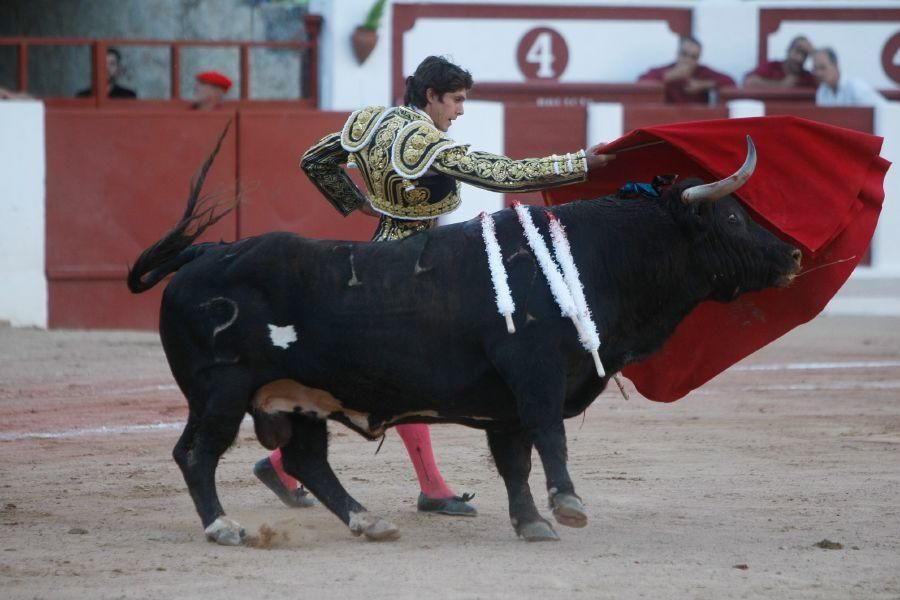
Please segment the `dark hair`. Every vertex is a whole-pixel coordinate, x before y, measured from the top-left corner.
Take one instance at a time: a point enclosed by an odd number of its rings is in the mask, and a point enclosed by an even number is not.
[[[682,44],[686,41],[690,42],[696,45],[702,49],[702,45],[699,40],[692,36],[680,36],[678,47],[680,48]]]
[[[832,48],[828,47],[823,47],[825,48],[820,48],[816,49],[816,53],[822,53],[826,55],[832,64],[836,66],[838,65],[838,61],[836,53]]]
[[[121,64],[121,54],[119,50],[113,47],[108,47],[106,51],[106,54],[115,56],[117,62]]]
[[[788,47],[789,52],[792,49],[802,40],[809,42],[809,38],[807,36],[803,35],[798,35],[792,39]]]
[[[430,87],[438,96],[439,100],[442,100],[443,94],[464,88],[470,90],[473,84],[472,74],[442,57],[436,56],[429,56],[421,62],[412,76],[407,77],[404,104],[424,108],[427,104],[427,91]]]

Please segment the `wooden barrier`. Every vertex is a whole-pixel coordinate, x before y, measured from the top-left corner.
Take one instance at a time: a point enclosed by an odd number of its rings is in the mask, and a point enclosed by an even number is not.
[[[190,181],[230,118],[236,119],[213,166],[204,189],[228,201],[240,186],[243,205],[204,236],[204,240],[229,240],[270,230],[291,230],[308,236],[362,240],[370,238],[376,221],[360,214],[344,219],[324,199],[298,167],[298,157],[320,137],[339,128],[347,114],[297,110],[289,112],[221,111],[203,113],[176,110],[142,111],[47,108],[46,266],[49,291],[49,326],[56,328],[155,328],[162,286],[136,297],[125,286],[126,269],[143,249],[158,239],[181,217]]]

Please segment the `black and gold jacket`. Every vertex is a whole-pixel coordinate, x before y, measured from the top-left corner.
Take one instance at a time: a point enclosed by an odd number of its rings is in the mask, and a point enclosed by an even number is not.
[[[340,166],[352,162],[358,167],[370,194],[368,200],[376,211],[398,219],[432,219],[455,210],[460,202],[459,182],[465,182],[481,188],[499,192],[528,192],[583,181],[588,173],[584,150],[572,154],[516,160],[484,152],[469,150],[469,145],[456,143],[435,127],[428,115],[417,109],[406,106],[391,108],[371,106],[352,113],[342,131],[327,135],[303,155],[300,166],[324,195],[342,214],[347,215],[367,201],[366,197]]]

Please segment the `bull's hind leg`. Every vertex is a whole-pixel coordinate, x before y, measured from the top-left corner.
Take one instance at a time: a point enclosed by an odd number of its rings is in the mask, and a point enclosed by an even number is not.
[[[400,535],[399,530],[394,524],[380,517],[372,515],[346,491],[336,476],[327,460],[327,422],[320,420],[296,415],[292,415],[293,433],[287,445],[282,448],[282,462],[287,473],[299,480],[318,500],[346,524],[355,536],[364,535],[368,540],[381,541],[397,539]]]
[[[508,492],[510,520],[517,534],[528,541],[559,541],[558,537],[550,524],[540,516],[533,499],[528,481],[531,468],[532,443],[524,431],[507,432],[487,431],[488,443],[499,473],[503,478]]]
[[[243,543],[245,534],[239,523],[226,518],[216,491],[215,472],[220,458],[236,438],[244,413],[247,395],[242,400],[234,396],[233,390],[224,398],[210,398],[201,416],[192,408],[185,429],[173,450],[173,457],[180,468],[203,525],[207,539],[223,545],[239,545]]]

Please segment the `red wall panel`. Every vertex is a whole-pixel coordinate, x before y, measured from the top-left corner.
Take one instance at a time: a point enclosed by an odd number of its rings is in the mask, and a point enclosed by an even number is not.
[[[138,114],[133,111],[73,109],[48,109],[46,118],[47,178],[46,221],[46,261],[50,295],[49,327],[80,327],[147,326],[150,317],[139,310],[147,301],[135,299],[124,286],[127,267],[145,247],[155,241],[177,221],[183,211],[191,178],[214,146],[231,113],[197,113],[182,111],[149,111]],[[232,128],[208,177],[205,191],[229,195],[234,189],[236,131]],[[228,216],[206,235],[205,239],[235,239],[235,216]]]
[[[768,102],[765,107],[766,115],[791,115],[832,125],[870,133],[874,132],[874,110],[870,107],[826,107],[811,105],[800,105],[793,103],[786,103]]]
[[[562,107],[540,107],[528,104],[507,104],[504,111],[505,151],[506,156],[516,159],[547,156],[553,154],[563,154],[576,151],[585,147],[587,111],[584,106]],[[525,203],[543,205],[543,199],[539,192],[524,194],[506,194],[506,204],[511,204],[515,199]]]
[[[321,195],[297,166],[303,152],[327,133],[341,129],[347,114],[292,109],[198,112],[179,109],[119,110],[48,108],[46,114],[47,145],[46,265],[49,289],[49,326],[55,328],[123,328],[156,329],[162,285],[134,297],[125,286],[126,270],[143,249],[160,238],[182,215],[190,183],[229,119],[235,119],[206,181],[204,191],[230,201],[240,184],[242,205],[202,237],[202,241],[230,240],[276,230],[292,231],[308,237],[369,240],[377,221],[358,212],[344,219]]]
[[[239,170],[242,193],[239,230],[240,238],[276,230],[290,231],[309,237],[332,239],[369,240],[377,223],[375,219],[359,212],[343,217],[319,192],[299,167],[299,159],[304,152],[326,134],[340,130],[346,121],[347,113],[311,111],[241,111],[240,122]]]
[[[623,130],[626,134],[635,129],[671,123],[707,120],[728,118],[728,109],[724,106],[709,107],[705,106],[663,104],[659,105],[650,104],[642,105],[625,105],[623,115]]]

